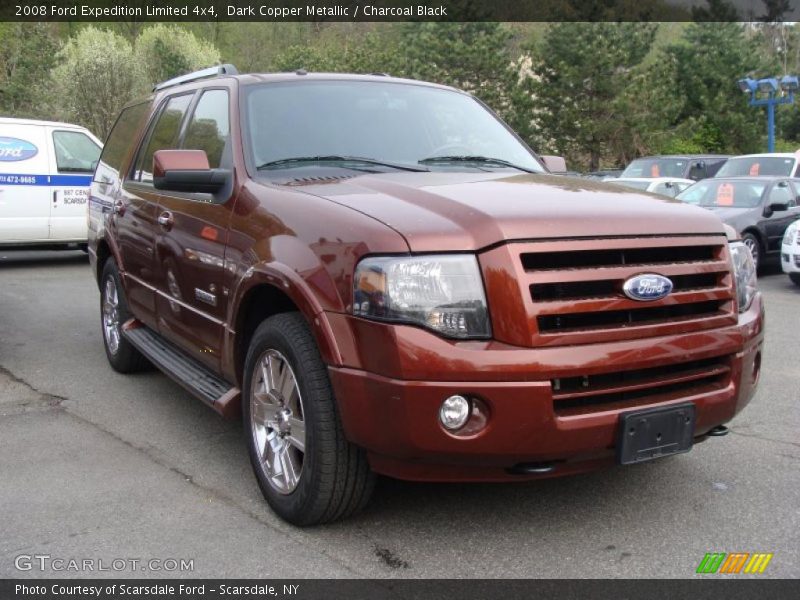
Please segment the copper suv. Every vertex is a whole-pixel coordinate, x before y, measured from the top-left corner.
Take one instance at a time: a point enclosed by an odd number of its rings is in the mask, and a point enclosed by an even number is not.
[[[297,525],[328,522],[354,513],[367,503],[377,474],[417,481],[517,481],[576,473],[611,464],[630,464],[688,451],[695,442],[726,432],[725,424],[750,401],[759,377],[763,332],[763,306],[749,252],[710,211],[607,184],[550,175],[543,161],[475,97],[448,87],[384,76],[306,74],[241,75],[224,65],[158,84],[150,97],[125,107],[107,140],[92,184],[89,210],[91,263],[100,287],[103,340],[111,367],[125,373],[154,365],[223,416],[243,418],[251,461],[264,496],[278,514]]]

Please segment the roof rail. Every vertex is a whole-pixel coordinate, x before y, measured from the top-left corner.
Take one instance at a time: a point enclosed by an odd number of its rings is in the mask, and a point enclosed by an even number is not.
[[[226,75],[237,75],[238,71],[232,64],[222,64],[176,77],[154,85],[153,90],[154,92],[177,85],[211,77]]]

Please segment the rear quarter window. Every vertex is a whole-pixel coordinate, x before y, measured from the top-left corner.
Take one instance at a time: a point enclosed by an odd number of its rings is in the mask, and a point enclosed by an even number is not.
[[[111,131],[107,139],[100,156],[98,166],[95,172],[94,180],[100,182],[106,182],[118,177],[123,166],[123,162],[137,138],[137,134],[149,106],[149,102],[145,102],[124,108]]]

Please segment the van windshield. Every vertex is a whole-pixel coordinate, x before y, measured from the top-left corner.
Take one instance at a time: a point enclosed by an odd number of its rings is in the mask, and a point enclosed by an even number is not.
[[[543,168],[526,147],[498,120],[475,99],[463,93],[420,85],[386,82],[333,80],[250,85],[245,92],[245,120],[243,127],[249,140],[249,152],[254,165],[263,171],[321,164],[337,166],[346,162],[352,168],[367,170],[461,170],[518,168],[543,173]],[[372,162],[336,161],[337,157],[363,158]]]
[[[793,170],[795,165],[796,159],[792,157],[745,157],[730,158],[717,173],[715,177],[756,176],[791,176]]]

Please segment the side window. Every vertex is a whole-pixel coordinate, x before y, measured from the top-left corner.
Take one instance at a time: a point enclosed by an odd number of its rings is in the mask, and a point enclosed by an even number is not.
[[[92,173],[94,170],[101,153],[101,148],[90,138],[82,132],[70,131],[54,131],[52,135],[58,171],[72,173]]]
[[[119,177],[122,164],[131,145],[136,140],[136,136],[149,104],[144,102],[124,109],[121,113],[113,127],[100,154],[98,167],[95,173],[95,180],[101,182],[110,181]]]
[[[790,207],[794,207],[794,199],[791,191],[788,185],[781,187],[779,183],[770,192],[768,200],[768,204],[777,203],[786,204]]]
[[[152,167],[153,155],[157,150],[176,148],[181,124],[192,98],[192,93],[170,98],[152,126],[144,145],[145,150],[140,152],[132,179],[146,183],[152,183]]]
[[[188,126],[182,148],[206,151],[210,168],[219,168],[223,161],[223,154],[229,139],[229,113],[228,94],[227,90],[214,89],[204,92],[197,104]]]

